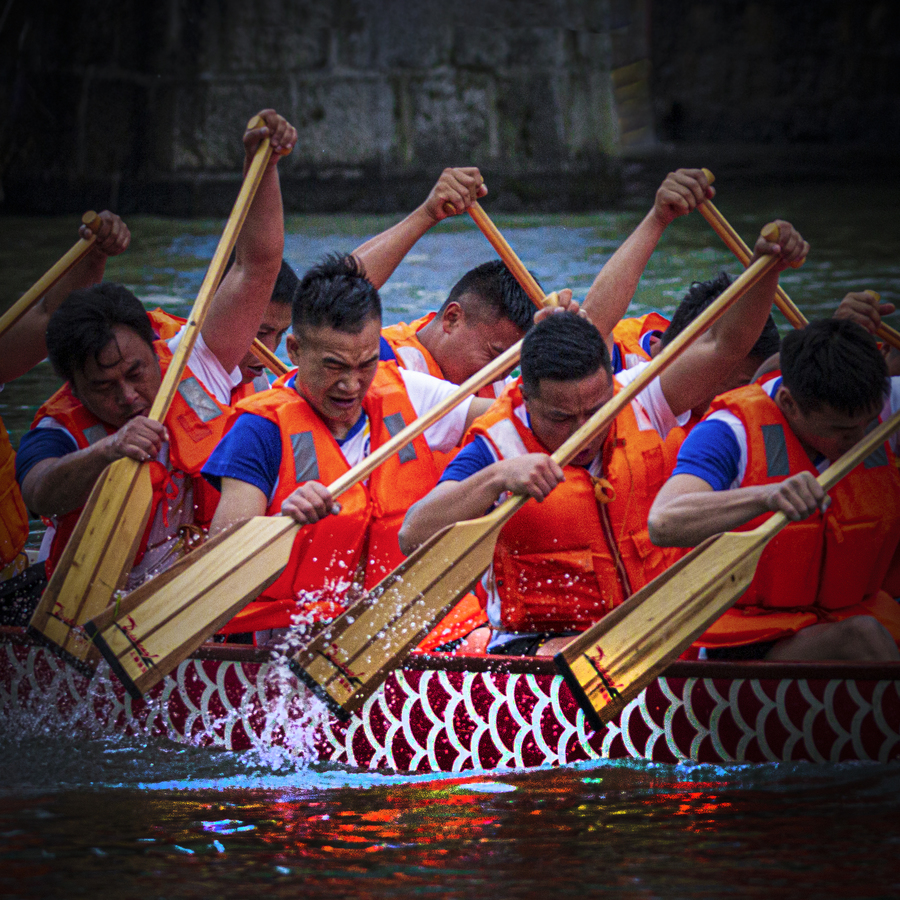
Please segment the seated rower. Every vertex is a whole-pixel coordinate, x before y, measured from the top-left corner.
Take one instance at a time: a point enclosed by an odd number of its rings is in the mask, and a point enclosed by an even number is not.
[[[522,338],[532,324],[535,309],[533,303],[501,260],[493,260],[471,269],[456,283],[439,309],[409,323],[403,322],[382,328],[382,358],[396,361],[399,366],[461,384]],[[487,192],[478,168],[446,168],[424,202],[401,222],[362,244],[354,253],[373,285],[380,290],[414,245],[430,228],[447,218],[462,213]],[[494,386],[486,386],[479,395],[494,398],[504,387],[501,380]]]
[[[759,238],[755,253],[776,253],[781,261],[690,346],[563,470],[549,456],[639,371],[635,367],[613,377],[604,339],[589,321],[570,315],[552,315],[531,330],[524,341],[520,377],[470,430],[467,444],[446,469],[437,487],[409,510],[400,533],[400,548],[408,553],[447,525],[480,516],[508,492],[529,495],[535,502],[528,501],[500,531],[492,568],[482,580],[488,595],[487,612],[493,630],[489,653],[555,653],[570,635],[584,629],[671,565],[682,554],[654,547],[646,532],[649,504],[675,464],[675,446],[665,438],[703,399],[711,396],[747,354],[763,328],[773,302],[779,269],[806,255],[808,246],[788,223],[780,223],[782,238],[779,246]]]
[[[833,318],[812,323],[783,337],[780,358],[781,376],[729,392],[715,400],[709,414],[684,441],[675,470],[658,495],[649,514],[650,538],[661,547],[688,547],[723,531],[752,529],[775,511],[783,511],[792,522],[766,546],[749,589],[699,640],[711,659],[825,660],[900,660],[900,607],[881,587],[900,539],[900,483],[896,432],[881,450],[844,478],[826,495],[814,477],[862,439],[873,420],[893,414],[900,405],[900,379],[890,379],[874,338],[852,321]]]
[[[274,354],[291,322],[291,302],[299,280],[288,262],[282,259],[280,270],[268,304],[255,337]],[[269,389],[270,383],[265,366],[250,348],[239,364],[242,382],[231,390],[231,405],[259,391]],[[184,318],[158,308],[149,313],[156,337],[166,339],[174,337],[185,323]],[[234,251],[227,267],[233,266]]]
[[[269,135],[274,151],[237,240],[235,263],[219,284],[165,423],[146,418],[181,335],[157,342],[147,314],[139,300],[123,286],[107,283],[70,294],[50,320],[46,339],[52,365],[66,383],[38,412],[31,430],[21,440],[16,472],[27,508],[51,521],[41,552],[51,573],[98,477],[109,463],[122,457],[154,462],[154,504],[139,561],[128,578],[129,589],[173,561],[196,526],[208,524],[216,498],[200,476],[200,468],[225,427],[232,389],[242,381],[237,367],[246,354],[262,319],[282,261],[283,221],[277,162],[296,142],[296,130],[272,109],[261,112],[266,125],[244,133],[245,171],[262,139]]]
[[[0,391],[7,384],[24,375],[47,357],[46,332],[49,319],[70,291],[101,282],[108,257],[123,252],[130,244],[130,231],[120,217],[104,210],[100,215],[100,225],[91,247],[78,263],[0,337]],[[33,574],[26,573],[28,562],[24,549],[29,533],[29,519],[15,475],[15,452],[4,424],[0,418],[0,586],[0,624],[26,625],[32,609],[19,606],[35,585],[44,583],[42,576],[36,581]],[[87,240],[93,233],[87,226],[81,224],[78,236]]]
[[[239,403],[229,429],[202,471],[222,495],[211,527],[214,533],[255,516],[285,514],[308,527],[301,529],[287,569],[269,589],[226,626],[225,633],[268,632],[302,622],[326,622],[344,609],[347,590],[355,583],[369,589],[403,560],[396,535],[406,509],[436,484],[438,472],[432,455],[455,447],[474,418],[486,410],[490,401],[474,397],[463,402],[413,442],[411,447],[382,464],[365,483],[349,489],[337,504],[326,487],[389,438],[456,390],[450,382],[379,360],[381,336],[381,299],[354,257],[332,255],[305,273],[294,298],[292,329],[286,340],[286,351],[298,370],[278,380],[273,388]]]

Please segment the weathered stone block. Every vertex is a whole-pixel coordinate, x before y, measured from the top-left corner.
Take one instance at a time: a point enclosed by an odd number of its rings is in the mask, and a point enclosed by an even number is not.
[[[298,130],[298,142],[292,155],[286,162],[290,167],[355,165],[366,162],[384,162],[389,158],[395,145],[394,97],[389,85],[384,79],[373,76],[347,76],[324,78],[298,75],[292,81],[291,120]]]

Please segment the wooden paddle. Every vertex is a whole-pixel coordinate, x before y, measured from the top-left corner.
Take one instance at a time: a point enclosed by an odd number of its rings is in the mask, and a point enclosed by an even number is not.
[[[95,485],[57,567],[31,620],[29,630],[81,671],[92,673],[100,657],[79,626],[106,608],[116,591],[123,587],[148,521],[152,498],[151,478],[148,466],[129,458],[121,458],[106,468]],[[149,418],[160,422],[164,420],[240,230],[271,156],[270,142],[265,138],[256,151],[177,348],[149,413]],[[263,125],[264,121],[257,115],[248,125],[248,130]]]
[[[746,267],[751,259],[750,249],[713,203],[707,200],[698,206],[698,210],[737,259]],[[805,327],[809,322],[779,284],[776,293],[775,304],[795,330]],[[900,333],[883,322],[876,330],[877,336],[895,348],[900,349]],[[704,167],[703,171],[711,185],[715,179],[713,173]]]
[[[257,516],[240,525],[219,534],[182,559],[165,572],[140,587],[87,623],[87,632],[133,697],[140,697],[277,578],[286,567],[299,526],[292,518],[281,516]],[[519,361],[521,340],[458,388],[446,398],[327,487],[335,498],[366,478],[385,461],[479,389],[495,380]]]
[[[484,517],[451,525],[432,537],[374,589],[323,630],[290,661],[291,668],[337,712],[347,714],[359,709],[392,669],[398,667],[452,601],[471,588],[492,562],[496,540],[502,527],[527,500],[526,496],[512,496]],[[778,260],[766,255],[755,262],[642,371],[640,375],[599,410],[553,454],[553,459],[564,466],[662,371],[675,360],[682,350],[727,310],[746,291],[770,270]]]
[[[0,336],[17,322],[65,275],[83,258],[93,245],[102,221],[99,215],[93,211],[88,211],[82,217],[82,221],[93,233],[88,239],[81,238],[8,310],[0,318]]]
[[[285,374],[289,371],[289,367],[284,363],[258,339],[254,339],[251,350],[277,377]]]
[[[286,566],[299,527],[290,517],[255,517],[236,528],[223,532],[86,624],[86,629],[115,673],[135,698],[153,686],[278,577]],[[370,475],[375,468],[482,387],[498,379],[520,359],[520,341],[450,394],[447,398],[328,487],[335,498]],[[501,239],[502,258],[536,305],[557,305],[556,294],[545,296],[506,242]],[[479,220],[495,239],[500,234],[482,209]]]
[[[575,637],[554,659],[587,718],[597,729],[619,712],[741,596],[751,582],[761,555],[768,541],[790,523],[784,513],[776,513],[755,529],[745,532],[728,532],[709,538],[581,635]],[[827,491],[874,452],[900,425],[900,411],[872,431],[817,478],[818,482]]]

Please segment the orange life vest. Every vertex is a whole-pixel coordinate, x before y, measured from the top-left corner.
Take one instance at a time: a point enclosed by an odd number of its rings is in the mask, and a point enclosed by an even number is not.
[[[900,611],[897,603],[880,589],[900,540],[900,479],[897,458],[886,443],[830,490],[831,504],[827,511],[788,525],[769,542],[760,559],[754,579],[742,597],[698,641],[701,646],[728,646],[779,639],[821,621],[836,621],[860,614],[874,615],[900,640]],[[747,467],[741,486],[772,484],[805,470],[817,474],[807,454],[775,402],[758,384],[727,392],[712,403],[711,410],[724,409],[738,417],[746,427],[748,447]],[[751,520],[739,530],[750,530],[766,520],[770,513]]]
[[[501,530],[493,558],[493,577],[501,602],[502,628],[507,631],[567,631],[587,628],[675,562],[685,550],[657,548],[648,538],[647,519],[652,501],[674,467],[676,454],[654,429],[640,430],[631,403],[614,421],[603,447],[603,478],[595,479],[581,466],[565,466],[565,479],[541,504],[530,499]],[[510,386],[486,414],[475,421],[466,438],[485,437],[501,459],[546,450],[516,413],[524,404],[519,383]]]
[[[440,367],[432,355],[419,340],[417,336],[418,332],[435,318],[437,313],[431,312],[409,324],[401,323],[383,328],[381,334],[393,348],[399,367],[422,371],[423,363],[427,368],[428,373],[443,380],[447,380]],[[491,384],[486,385],[477,392],[476,396],[493,400],[505,389],[505,381],[498,381]],[[421,357],[417,365],[412,365],[413,356]],[[456,450],[448,454],[445,463],[455,455]],[[443,470],[443,464],[439,469]]]
[[[10,564],[22,550],[27,540],[29,532],[29,518],[15,476],[15,452],[4,424],[0,418],[0,571]]]
[[[211,520],[219,495],[200,475],[201,468],[224,433],[230,407],[221,405],[193,374],[186,366],[165,420],[169,436],[169,469],[156,461],[148,462],[153,486],[153,500],[147,532],[136,560],[141,558],[149,531],[159,505],[166,498],[174,474],[179,473],[192,479],[196,523],[206,528]],[[80,450],[116,431],[95,417],[73,394],[68,382],[39,408],[32,423],[32,429],[44,418],[51,417],[64,426],[76,441]],[[59,518],[47,562],[48,576],[52,572],[82,512],[79,508]],[[164,339],[153,344],[164,376],[173,355]]]
[[[439,474],[424,436],[420,436],[376,469],[365,484],[357,484],[340,495],[341,513],[300,529],[286,569],[258,600],[252,602],[223,629],[227,633],[289,626],[300,613],[307,622],[328,619],[344,611],[346,589],[355,581],[361,562],[365,565],[363,588],[370,589],[404,560],[397,538],[406,510],[436,485]],[[284,500],[303,482],[314,480],[329,485],[351,469],[332,435],[314,409],[287,382],[289,376],[281,376],[271,389],[239,403],[234,415],[245,412],[259,415],[278,425],[282,443],[282,455],[277,488],[266,512],[270,515],[279,514]],[[371,450],[376,449],[417,418],[396,364],[382,361],[362,405],[369,419]]]
[[[671,323],[661,315],[654,311],[643,316],[622,319],[613,327],[613,340],[619,350],[623,368],[627,369],[643,361],[649,361],[651,358],[641,345],[641,339],[647,334],[655,331],[664,332]]]
[[[168,312],[159,307],[147,313],[158,339],[168,341],[177,334],[186,323],[186,319]],[[238,402],[260,391],[268,389],[270,385],[263,374],[249,383],[243,383],[233,388],[231,392],[231,405],[234,406]]]

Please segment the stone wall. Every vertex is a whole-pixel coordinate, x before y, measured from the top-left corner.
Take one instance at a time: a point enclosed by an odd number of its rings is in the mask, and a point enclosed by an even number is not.
[[[651,182],[699,143],[716,149],[703,157],[712,165],[726,152],[762,167],[808,164],[814,158],[833,171],[836,149],[856,159],[893,156],[900,125],[897,69],[900,58],[900,5],[894,0],[833,0],[788,4],[769,0],[297,0],[159,0],[150,4],[89,0],[62,6],[50,0],[10,0],[0,12],[0,211],[71,212],[94,206],[177,215],[222,214],[231,206],[241,163],[240,133],[250,115],[268,105],[284,112],[300,131],[300,144],[281,168],[287,210],[397,211],[409,208],[409,196],[423,196],[444,166],[474,164],[483,168],[497,209],[586,209],[620,198],[631,174],[643,167]]]
[[[125,4],[93,0],[58,8],[46,0],[17,5],[0,32],[0,50],[6,50],[3,132],[0,147],[6,208],[49,211],[100,204],[99,193],[116,209],[187,214],[228,209],[241,163],[240,133],[249,116],[267,105],[284,112],[300,131],[298,147],[281,166],[286,205],[292,212],[322,209],[378,210],[407,208],[410,190],[421,196],[446,165],[479,164],[505,207],[570,207],[610,200],[618,188],[615,159],[621,148],[652,142],[645,0],[483,0],[479,2],[322,0],[208,0],[167,0],[153,4]]]

